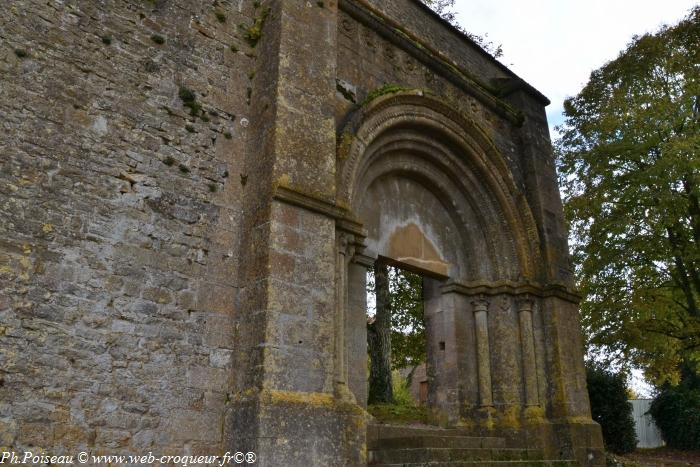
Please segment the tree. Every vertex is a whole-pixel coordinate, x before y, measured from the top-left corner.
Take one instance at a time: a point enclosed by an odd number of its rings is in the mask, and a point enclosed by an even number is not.
[[[391,367],[392,346],[391,335],[391,324],[392,314],[389,281],[389,270],[388,265],[376,262],[374,273],[374,281],[376,285],[376,312],[374,317],[368,321],[367,331],[368,347],[370,358],[369,392],[368,403],[393,403],[394,399],[392,386]]]
[[[669,447],[680,449],[695,450],[700,449],[700,377],[697,370],[693,370],[690,364],[684,363],[681,367],[681,382],[678,386],[665,385],[652,402],[650,412],[661,432],[664,440]]]
[[[499,58],[503,56],[502,45],[496,45],[491,41],[488,40],[487,35],[481,36],[466,31],[458,22],[456,18],[456,14],[453,10],[455,4],[455,0],[421,0],[427,5],[453,26],[468,37],[488,53],[495,58]]]
[[[390,268],[390,274],[389,278],[391,295],[392,327],[391,337],[392,341],[392,369],[413,368],[427,361],[427,349],[422,290],[422,277],[414,273],[396,268]]]
[[[557,143],[558,163],[564,193],[565,209],[572,233],[573,257],[580,288],[585,297],[582,307],[583,322],[590,347],[601,349],[619,364],[633,363],[645,368],[647,377],[659,384],[666,380],[678,381],[680,362],[700,358],[700,162],[700,7],[696,7],[677,26],[661,28],[657,33],[635,37],[618,58],[592,73],[588,83],[579,94],[564,102],[565,124],[558,129],[562,135]]]
[[[587,383],[591,408],[592,418],[601,425],[605,446],[607,450],[618,454],[622,454],[634,451],[637,444],[635,425],[632,415],[632,406],[627,399],[626,379],[623,373],[615,373],[590,363],[587,366]]]
[[[391,371],[406,368],[414,368],[426,361],[426,338],[423,311],[422,276],[398,268],[377,264],[374,273],[368,276],[368,293],[374,295],[376,304],[374,316],[368,320],[368,351],[370,358],[369,402],[392,402],[394,394],[389,396]]]

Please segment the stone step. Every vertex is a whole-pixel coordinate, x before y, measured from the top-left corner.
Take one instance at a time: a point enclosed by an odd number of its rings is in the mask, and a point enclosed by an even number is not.
[[[447,429],[425,426],[377,425],[369,425],[367,432],[367,442],[370,449],[377,447],[426,447],[487,448],[500,448],[506,446],[506,439],[499,437],[476,437],[467,435],[462,429]]]
[[[505,438],[491,437],[473,437],[452,435],[454,436],[433,436],[411,437],[402,437],[383,439],[376,444],[377,448],[386,449],[413,448],[473,448],[478,449],[482,448],[486,449],[491,448],[504,448],[506,444]]]
[[[386,449],[383,442],[381,448],[368,451],[368,460],[370,464],[391,464],[414,463],[447,462],[474,462],[509,461],[540,460],[544,457],[541,450],[531,449],[512,449],[502,448],[494,449],[472,448],[426,448],[422,447],[391,449]]]
[[[573,460],[525,460],[521,461],[468,461],[446,462],[422,462],[402,463],[368,464],[374,467],[578,467],[578,463]]]

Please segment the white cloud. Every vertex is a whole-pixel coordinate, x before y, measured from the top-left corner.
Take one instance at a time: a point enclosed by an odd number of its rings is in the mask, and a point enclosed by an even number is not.
[[[550,98],[552,103],[548,109],[550,124],[560,123],[563,100],[567,97],[577,94],[587,81],[591,71],[614,59],[631,40],[632,36],[655,31],[663,24],[675,24],[696,4],[696,0],[512,0],[456,0],[458,19],[465,29],[479,35],[488,34],[488,38],[497,45],[502,43],[504,55],[500,60],[520,76]]]

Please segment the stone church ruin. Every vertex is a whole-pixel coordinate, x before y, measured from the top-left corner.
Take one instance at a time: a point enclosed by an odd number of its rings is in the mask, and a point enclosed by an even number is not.
[[[528,465],[604,465],[601,429],[591,420],[583,362],[583,348],[563,217],[545,111],[547,99],[417,0],[117,0],[94,1],[14,0],[0,12],[0,119],[4,132],[0,145],[0,444],[6,451],[32,450],[55,454],[98,453],[222,454],[228,451],[256,452],[258,465],[269,466],[472,465],[519,461]],[[379,260],[423,275],[430,426],[382,426],[367,414],[366,273]]]

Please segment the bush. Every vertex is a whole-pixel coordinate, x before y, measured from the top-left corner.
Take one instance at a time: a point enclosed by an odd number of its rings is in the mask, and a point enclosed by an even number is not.
[[[607,450],[618,454],[622,454],[635,451],[637,443],[634,421],[632,417],[632,407],[627,398],[626,382],[623,374],[617,374],[590,364],[587,369],[587,382],[593,420],[601,425],[605,445]]]
[[[418,406],[410,391],[409,381],[401,376],[398,370],[392,370],[392,381],[394,400],[395,404],[399,406],[410,407]]]
[[[669,447],[685,450],[691,450],[700,449],[700,381],[693,371],[686,367],[682,371],[683,376],[681,382],[678,386],[665,386],[652,403],[650,412],[662,434],[665,441]]]

